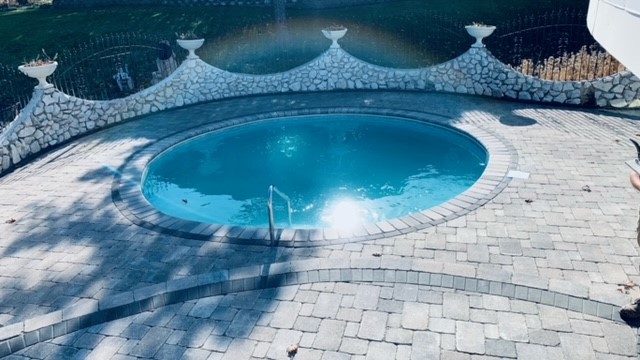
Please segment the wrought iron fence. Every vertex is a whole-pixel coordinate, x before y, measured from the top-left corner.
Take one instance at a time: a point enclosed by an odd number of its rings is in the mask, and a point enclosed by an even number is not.
[[[496,32],[490,37],[485,40],[492,53],[501,61],[528,75],[539,77],[548,80],[589,80],[617,73],[625,69],[617,61],[601,47],[591,35],[586,25],[586,13],[578,9],[562,9],[535,15],[527,15],[497,24]]]
[[[58,69],[49,79],[57,88],[68,94],[89,100],[104,100],[121,98],[150,86],[170,74],[186,54],[184,50],[178,48],[173,39],[176,35],[154,34],[121,33],[105,35],[71,49],[64,49],[57,52]],[[14,119],[18,111],[26,105],[32,94],[35,81],[24,76],[14,67],[0,65],[0,132],[6,123]]]
[[[424,43],[429,46],[428,50],[431,56],[440,63],[451,59],[468,50],[471,40],[464,30],[464,26],[469,24],[462,19],[439,13],[427,12],[428,26],[429,30],[419,35],[424,38]]]
[[[623,67],[602,49],[592,37],[586,26],[586,15],[582,10],[564,9],[536,15],[528,15],[497,23],[496,32],[484,41],[492,53],[503,62],[526,74],[554,80],[574,80],[598,78],[621,71]],[[101,36],[74,48],[57,51],[59,67],[52,77],[52,82],[65,93],[87,99],[100,100],[119,98],[148,87],[170,73],[187,53],[176,47],[173,34],[150,34],[124,33]],[[468,49],[471,39],[461,30],[465,24],[461,20],[426,11],[426,15],[429,19],[431,31],[420,34],[423,46],[438,50],[432,54],[435,60],[445,61]],[[0,131],[27,103],[32,93],[35,82],[19,73],[15,67],[8,67],[0,64]]]
[[[184,50],[178,50],[171,36],[152,34],[121,33],[103,36],[69,50],[64,50],[58,54],[59,67],[52,77],[52,82],[63,92],[86,99],[97,100],[104,100],[122,97],[141,90],[165,77],[176,68],[178,61],[175,54],[182,54]]]
[[[19,112],[30,100],[33,88],[35,84],[33,79],[29,79],[18,71],[17,67],[11,67],[0,64],[0,134],[7,123],[15,118]]]

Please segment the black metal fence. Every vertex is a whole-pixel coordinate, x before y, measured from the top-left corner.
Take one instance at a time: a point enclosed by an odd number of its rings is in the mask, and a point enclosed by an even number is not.
[[[58,54],[58,61],[60,65],[52,77],[52,81],[58,89],[68,94],[86,99],[97,100],[105,100],[123,97],[148,87],[165,77],[174,70],[178,62],[177,54],[183,54],[184,50],[179,50],[172,36],[129,33],[105,35],[70,50],[64,50]]]
[[[590,34],[586,25],[586,13],[579,9],[563,9],[539,14],[533,14],[515,18],[499,24],[494,34],[484,41],[495,56],[503,62],[526,74],[550,80],[586,80],[601,77],[619,72],[624,68],[603,49]]]
[[[11,67],[0,64],[0,133],[8,122],[14,119],[22,108],[27,104],[31,97],[32,90],[36,83],[35,80],[28,78],[18,71],[17,67]]]
[[[75,48],[57,51],[59,66],[51,79],[57,88],[71,95],[87,99],[102,100],[119,98],[148,87],[169,74],[187,53],[178,48],[174,40],[174,34],[148,34],[126,33],[102,36]],[[495,24],[497,28],[493,35],[484,40],[491,52],[500,60],[527,74],[555,80],[575,80],[566,76],[579,75],[585,79],[605,76],[619,71],[623,68],[603,50],[591,36],[586,26],[586,13],[580,10],[564,9],[536,15],[527,15]],[[430,27],[438,30],[422,34],[422,45],[437,44],[436,60],[447,60],[466,50],[472,41],[463,31],[464,24],[458,19],[428,13]],[[29,100],[36,81],[21,74],[14,68],[0,65],[0,132],[5,124],[13,119],[17,113]]]
[[[175,42],[175,35],[126,33],[101,36],[71,49],[58,50],[56,60],[59,64],[55,73],[50,77],[50,81],[60,90],[70,95],[92,100],[106,100],[124,97],[148,87],[170,74],[186,55],[186,51],[178,47]],[[24,107],[31,97],[36,81],[23,75],[14,67],[0,65],[0,130]]]
[[[428,12],[426,17],[429,30],[419,35],[424,38],[424,44],[428,46],[429,54],[440,63],[451,59],[468,50],[469,46],[473,41],[465,32],[464,26],[469,24],[462,19],[443,14]]]

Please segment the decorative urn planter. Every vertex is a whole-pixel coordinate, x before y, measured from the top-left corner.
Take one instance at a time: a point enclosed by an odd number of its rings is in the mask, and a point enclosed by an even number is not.
[[[346,35],[348,29],[343,27],[329,27],[331,28],[323,29],[322,31],[323,35],[328,39],[333,41],[330,47],[332,49],[340,48],[340,46],[337,41]]]
[[[29,64],[21,65],[17,68],[25,75],[38,80],[38,85],[34,88],[39,89],[44,89],[54,86],[46,81],[46,79],[49,76],[56,70],[58,63],[54,61],[36,64]]]
[[[195,50],[199,48],[203,45],[204,41],[204,39],[178,39],[177,44],[181,47],[189,51],[189,53],[187,57],[187,59],[198,59],[199,57],[195,54]]]
[[[495,31],[496,27],[489,25],[483,25],[473,24],[475,25],[470,25],[464,26],[469,35],[475,38],[476,42],[470,46],[472,47],[481,48],[486,46],[482,43],[482,39],[491,35]]]

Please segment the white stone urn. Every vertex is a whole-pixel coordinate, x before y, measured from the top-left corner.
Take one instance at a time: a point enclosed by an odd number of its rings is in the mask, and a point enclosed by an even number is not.
[[[204,41],[204,39],[178,39],[177,44],[181,47],[189,51],[189,53],[187,57],[187,59],[197,59],[200,57],[195,54],[195,50],[199,48],[203,45]]]
[[[337,41],[346,35],[348,29],[343,27],[337,27],[335,28],[327,28],[322,30],[323,35],[328,39],[333,41],[330,47],[332,49],[340,48],[340,46]]]
[[[39,89],[44,89],[54,86],[46,81],[46,79],[49,76],[56,70],[58,63],[55,61],[48,61],[50,62],[45,62],[33,64],[27,64],[21,65],[17,68],[25,75],[38,80],[38,85],[34,88]]]
[[[464,26],[469,35],[475,38],[476,42],[470,47],[481,48],[486,46],[482,43],[482,39],[491,35],[495,31],[496,27],[491,25],[481,25],[473,24],[475,25],[470,25]]]

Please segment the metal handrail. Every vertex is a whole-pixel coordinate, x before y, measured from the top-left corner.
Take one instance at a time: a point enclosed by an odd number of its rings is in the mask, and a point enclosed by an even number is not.
[[[289,227],[293,226],[292,225],[292,211],[290,198],[284,193],[277,189],[274,185],[270,185],[268,192],[268,204],[267,202],[269,221],[269,228],[270,240],[273,242],[275,239],[275,226],[273,204],[273,194],[274,192],[287,202],[288,216]]]

